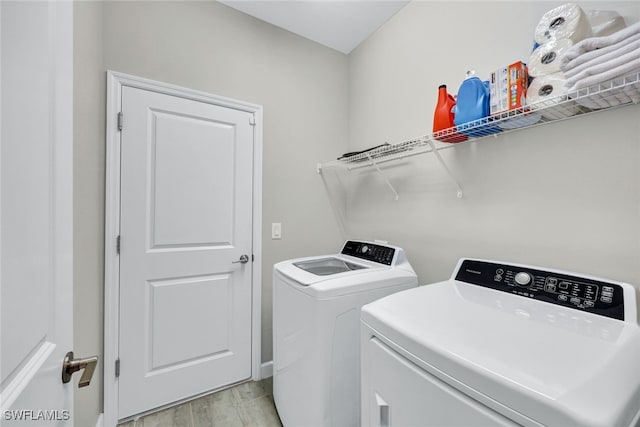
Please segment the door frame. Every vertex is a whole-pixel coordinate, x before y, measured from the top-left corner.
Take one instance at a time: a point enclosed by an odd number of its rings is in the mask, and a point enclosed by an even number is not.
[[[116,362],[119,352],[119,256],[117,252],[117,237],[120,233],[120,132],[118,128],[118,114],[121,110],[123,86],[141,89],[252,113],[254,117],[253,188],[252,239],[254,260],[252,277],[251,366],[251,380],[261,380],[261,298],[262,276],[262,166],[263,152],[262,131],[262,106],[122,73],[108,70],[107,75],[105,203],[104,339],[104,426],[116,426],[118,419],[118,379],[116,375]]]

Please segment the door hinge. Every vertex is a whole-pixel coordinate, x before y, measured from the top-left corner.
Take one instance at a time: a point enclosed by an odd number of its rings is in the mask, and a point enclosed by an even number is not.
[[[115,362],[115,376],[117,379],[120,375],[120,360],[118,357]]]
[[[251,126],[255,126],[256,124],[256,122],[255,115],[252,114],[249,118],[249,123]]]
[[[121,131],[122,131],[123,127],[123,113],[121,112],[119,112],[117,116],[117,122],[118,130]]]
[[[121,237],[119,234],[116,239],[116,246],[117,254],[120,254],[121,246]]]

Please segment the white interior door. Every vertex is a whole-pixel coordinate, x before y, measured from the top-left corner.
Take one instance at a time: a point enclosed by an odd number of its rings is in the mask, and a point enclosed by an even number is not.
[[[134,415],[251,377],[251,323],[253,130],[251,113],[142,89],[122,86],[121,172],[120,337],[119,419]],[[246,255],[248,262],[236,262]]]
[[[72,426],[73,383],[63,384],[61,380],[62,361],[67,351],[72,349],[72,312],[73,308],[72,283],[72,180],[73,6],[71,2],[19,2],[1,1],[0,5],[1,55],[0,88],[1,95],[0,198],[0,378],[0,425],[25,425]]]

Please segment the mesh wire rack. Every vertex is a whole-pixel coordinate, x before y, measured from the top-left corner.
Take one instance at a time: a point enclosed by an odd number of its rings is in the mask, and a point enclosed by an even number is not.
[[[472,141],[492,135],[497,135],[595,112],[640,102],[640,71],[605,82],[572,91],[563,95],[535,102],[518,109],[511,110],[440,131],[394,144],[387,144],[371,149],[343,156],[339,159],[319,165],[319,170],[323,167],[345,167],[349,169],[371,166],[420,154],[442,150],[464,142],[453,142],[466,138],[465,142]]]

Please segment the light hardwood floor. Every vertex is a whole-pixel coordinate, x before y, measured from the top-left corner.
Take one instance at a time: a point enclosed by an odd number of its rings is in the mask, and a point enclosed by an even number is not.
[[[272,377],[258,382],[249,382],[184,403],[119,425],[119,427],[257,427],[282,427],[281,423],[275,408],[272,393]]]

